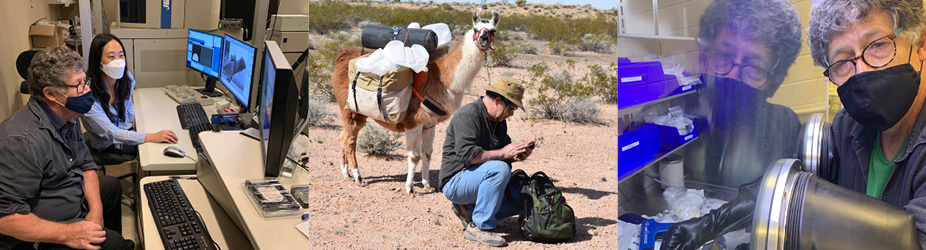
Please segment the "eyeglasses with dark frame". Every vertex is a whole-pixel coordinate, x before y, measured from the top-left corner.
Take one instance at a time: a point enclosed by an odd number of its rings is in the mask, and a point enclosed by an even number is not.
[[[70,88],[74,88],[80,93],[84,92],[84,90],[89,89],[89,83],[91,82],[91,78],[90,77],[86,77],[82,81],[75,85],[71,85],[64,83],[65,87]]]
[[[867,65],[872,68],[881,68],[892,62],[896,54],[896,39],[903,28],[898,28],[894,33],[878,38],[867,45],[860,55],[847,59],[839,60],[829,66],[823,73],[830,81],[839,86],[846,82],[852,76],[858,73],[856,61],[860,59]]]
[[[742,81],[757,88],[761,88],[767,83],[769,78],[774,75],[774,71],[770,72],[757,66],[749,64],[736,64],[728,54],[716,49],[709,49],[706,56],[708,68],[714,73],[720,75],[725,75],[731,72],[734,66],[740,66],[738,74]]]

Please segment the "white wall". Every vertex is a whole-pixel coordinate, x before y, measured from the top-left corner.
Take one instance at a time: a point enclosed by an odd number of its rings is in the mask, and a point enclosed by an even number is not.
[[[792,2],[798,11],[802,26],[802,49],[784,82],[770,102],[790,107],[805,121],[811,114],[825,112],[827,105],[827,84],[822,74],[824,68],[813,65],[809,49],[806,43],[807,37],[805,31],[809,21],[809,14],[812,4],[809,0],[793,0]],[[627,57],[634,61],[654,60],[658,57],[672,56],[683,62],[687,62],[686,71],[699,75],[700,71],[697,61],[697,48],[694,41],[664,40],[629,38],[618,38],[619,57]],[[698,32],[698,23],[701,15],[712,0],[658,0],[658,12],[659,35],[664,36],[695,37]],[[644,35],[655,35],[653,16],[653,5],[651,0],[621,0],[624,5],[624,25],[628,33]]]
[[[44,17],[53,18],[50,6],[43,1],[15,0],[0,1],[0,29],[3,33],[0,49],[0,120],[4,120],[23,106],[23,97],[19,92],[20,85],[23,80],[16,71],[15,60],[20,53],[32,48],[28,37],[29,27],[34,21]]]

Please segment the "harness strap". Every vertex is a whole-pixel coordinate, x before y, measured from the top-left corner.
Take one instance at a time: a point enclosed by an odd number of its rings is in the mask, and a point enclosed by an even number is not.
[[[358,71],[353,82],[351,86],[353,92],[355,105],[355,110],[359,112],[360,108],[359,109],[359,105],[357,102],[356,89],[357,79],[358,79],[361,72]]]
[[[383,117],[383,119],[388,121],[388,117],[382,105],[382,85],[383,87],[382,81],[384,77],[385,76],[381,76],[379,84],[377,91],[377,102],[378,108],[381,113]]]

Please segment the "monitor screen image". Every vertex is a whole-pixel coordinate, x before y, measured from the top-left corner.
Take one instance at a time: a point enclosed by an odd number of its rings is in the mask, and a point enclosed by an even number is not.
[[[273,95],[274,83],[276,76],[272,58],[270,57],[270,53],[265,53],[262,70],[263,74],[261,81],[259,117],[260,129],[262,141],[262,150],[265,155],[267,151],[268,141],[270,137],[271,117],[273,101]]]
[[[187,50],[186,65],[193,69],[215,78],[219,78],[219,73],[222,51],[223,37],[203,32],[190,29],[188,35],[188,45]]]
[[[249,105],[249,100],[253,76],[254,62],[256,51],[254,47],[235,38],[226,34],[224,38],[224,43],[223,47],[224,51],[221,62],[222,65],[220,81],[239,102],[243,105],[242,108],[247,109]]]

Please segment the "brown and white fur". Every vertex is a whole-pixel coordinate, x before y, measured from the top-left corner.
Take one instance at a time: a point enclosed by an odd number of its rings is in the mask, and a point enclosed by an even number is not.
[[[486,55],[494,40],[492,36],[500,20],[499,12],[492,10],[492,20],[482,19],[479,15],[482,9],[475,10],[472,17],[474,28],[466,33],[461,40],[451,49],[442,53],[435,51],[428,62],[428,82],[419,94],[428,96],[447,112],[447,117],[433,115],[419,108],[420,101],[414,97],[409,105],[406,119],[394,124],[381,121],[374,121],[380,125],[396,133],[405,132],[408,163],[408,172],[405,191],[410,194],[415,194],[413,187],[414,172],[420,160],[422,181],[425,192],[433,192],[434,189],[429,182],[429,169],[435,133],[433,126],[439,122],[449,120],[451,115],[460,108],[465,91],[470,88],[476,75],[484,64]],[[342,158],[341,173],[345,179],[353,181],[362,186],[366,186],[360,175],[355,153],[358,133],[366,123],[366,117],[349,109],[346,103],[349,90],[348,61],[362,55],[360,48],[345,48],[337,56],[332,77],[332,85],[341,113],[343,129],[339,137]]]

